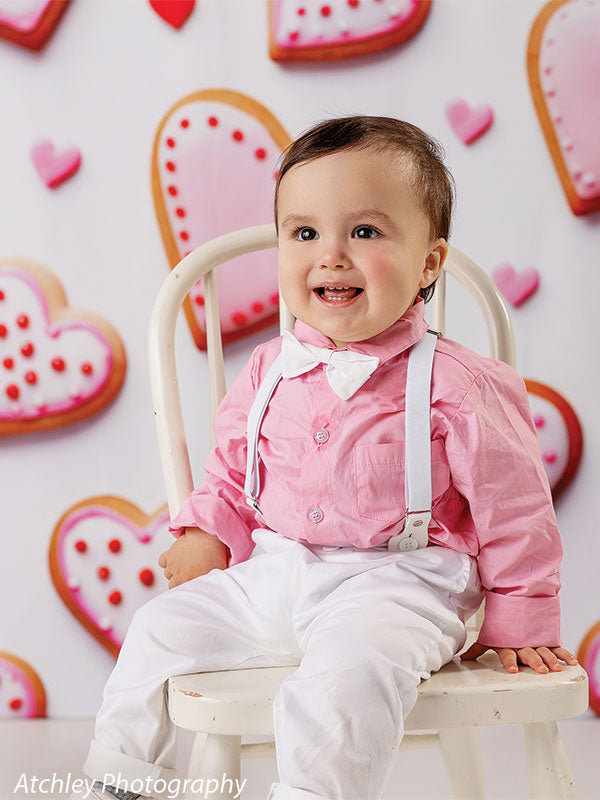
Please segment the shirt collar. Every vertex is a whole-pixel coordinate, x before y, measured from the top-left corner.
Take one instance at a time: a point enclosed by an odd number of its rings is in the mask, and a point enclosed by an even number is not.
[[[413,304],[402,316],[383,331],[368,339],[357,342],[350,342],[343,348],[337,348],[332,340],[324,334],[300,320],[296,319],[293,330],[294,335],[299,341],[331,349],[348,350],[367,355],[380,357],[380,364],[410,347],[422,338],[428,329],[428,323],[425,319],[424,314],[425,303],[422,297],[418,296]]]

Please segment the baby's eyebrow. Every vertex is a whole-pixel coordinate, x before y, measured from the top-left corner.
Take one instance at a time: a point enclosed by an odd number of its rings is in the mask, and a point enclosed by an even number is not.
[[[382,222],[396,228],[394,220],[387,214],[379,209],[367,208],[353,213],[350,218],[363,218],[368,217],[378,219]],[[292,225],[296,225],[303,222],[308,223],[314,222],[314,217],[310,215],[304,215],[293,213],[286,216],[281,225],[282,229]]]

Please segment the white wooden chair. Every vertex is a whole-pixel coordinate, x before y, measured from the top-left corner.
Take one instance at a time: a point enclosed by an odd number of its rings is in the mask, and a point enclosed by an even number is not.
[[[520,664],[518,674],[508,674],[494,651],[489,651],[475,661],[463,662],[457,657],[420,683],[418,701],[408,716],[400,749],[440,748],[455,798],[484,798],[484,784],[478,726],[523,724],[530,796],[539,800],[577,797],[570,768],[555,721],[584,713],[588,706],[588,677],[583,667],[562,664],[562,671],[541,674]],[[215,274],[215,268],[238,255],[278,246],[274,223],[225,234],[193,250],[172,270],[159,291],[152,314],[149,333],[149,361],[154,410],[169,509],[173,518],[194,487],[184,428],[175,363],[174,340],[176,322],[182,302],[196,281],[204,277],[207,341],[210,388],[211,447],[216,444],[211,422],[226,389]],[[275,756],[275,741],[242,743],[242,736],[273,737],[272,702],[281,684],[297,667],[285,667],[241,669],[173,676],[168,681],[169,716],[177,726],[196,732],[188,772],[190,781],[200,778],[240,778],[241,758]],[[451,246],[432,299],[432,328],[445,332],[445,272],[450,273],[473,294],[484,316],[489,336],[491,356],[515,366],[515,340],[507,307],[489,276],[464,254]],[[475,641],[483,619],[484,602],[468,622],[468,635],[464,651]],[[294,319],[280,295],[280,330],[293,329]],[[231,796],[213,794],[215,800]]]

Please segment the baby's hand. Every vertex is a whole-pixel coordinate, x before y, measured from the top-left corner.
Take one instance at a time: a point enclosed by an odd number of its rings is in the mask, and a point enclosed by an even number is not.
[[[516,649],[510,648],[499,648],[476,641],[459,657],[464,660],[473,660],[490,648],[499,654],[500,659],[508,672],[518,673],[517,655],[522,663],[531,667],[540,673],[549,673],[548,666],[555,671],[559,671],[563,669],[558,659],[562,659],[569,664],[574,665],[578,663],[577,659],[567,650],[561,647],[550,647],[540,646],[535,648],[531,647],[525,647]]]
[[[164,571],[165,578],[169,579],[168,589],[205,574],[216,568],[221,569],[227,568],[228,547],[215,536],[197,528],[186,528],[184,533],[179,536],[173,543],[170,548],[162,553],[159,558],[158,564]]]

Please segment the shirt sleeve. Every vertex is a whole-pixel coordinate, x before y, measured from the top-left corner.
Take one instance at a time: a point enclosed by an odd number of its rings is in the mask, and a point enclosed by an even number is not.
[[[214,430],[217,444],[209,453],[204,462],[206,478],[201,487],[191,492],[177,515],[170,521],[169,530],[177,539],[186,527],[197,527],[217,537],[229,547],[228,567],[248,559],[254,547],[251,532],[261,524],[256,522],[255,511],[247,505],[244,487],[246,471],[247,443],[247,416],[256,392],[255,377],[256,354],[260,344],[255,350],[224,396],[215,413]]]
[[[446,452],[454,485],[468,502],[474,532],[479,542],[478,567],[485,594],[485,615],[477,641],[494,647],[561,646],[559,590],[561,586],[560,569],[563,549],[526,387],[523,378],[508,364],[498,362],[494,366],[482,372],[473,382],[448,426],[446,437]]]

